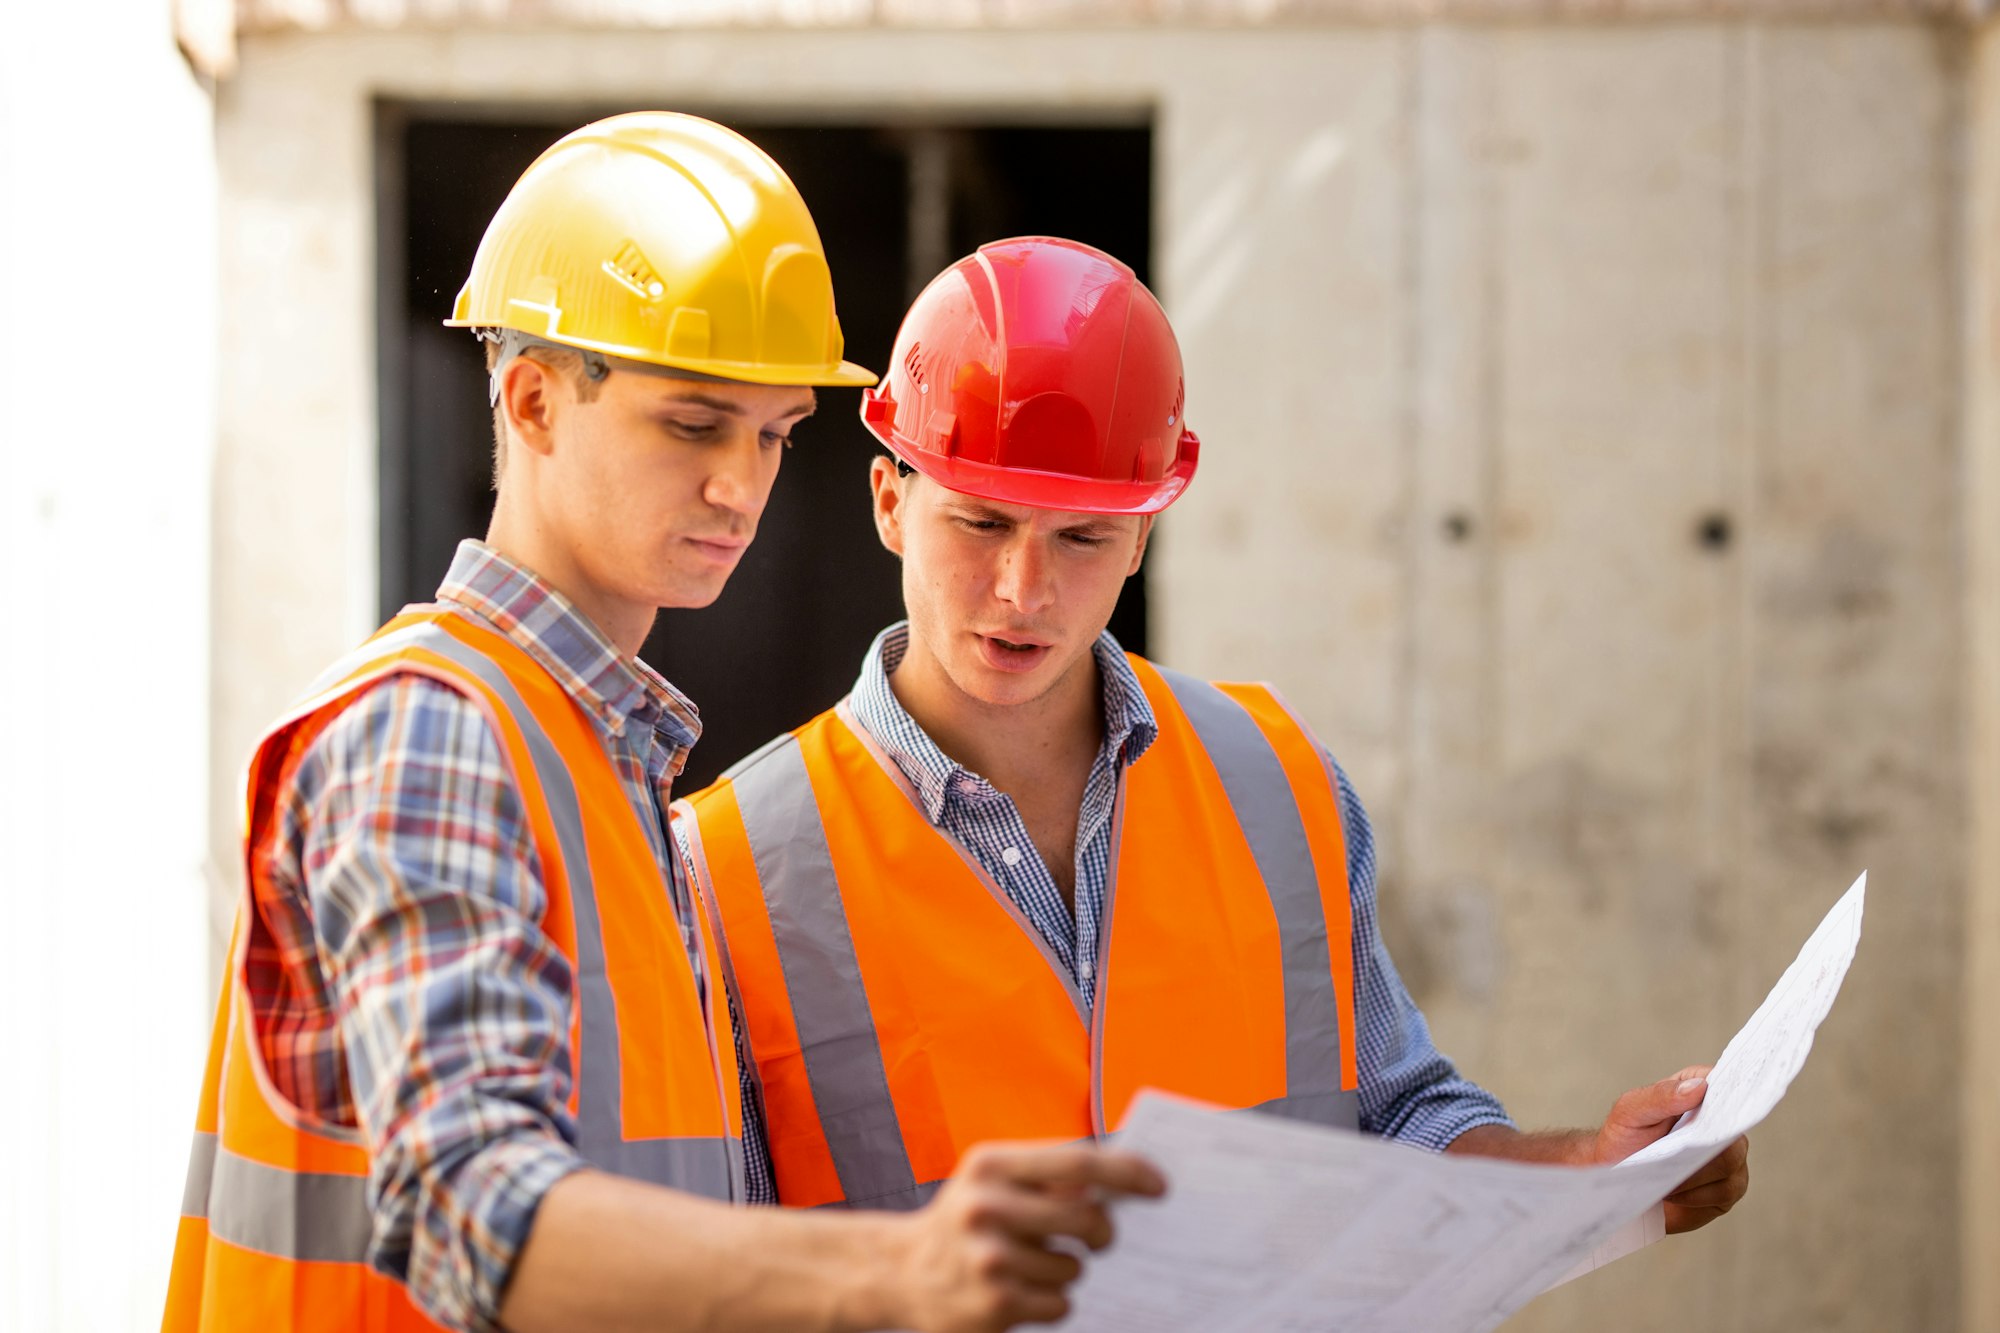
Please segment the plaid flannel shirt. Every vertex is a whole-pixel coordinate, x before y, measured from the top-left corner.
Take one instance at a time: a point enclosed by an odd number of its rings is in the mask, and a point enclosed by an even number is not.
[[[406,1283],[418,1305],[447,1326],[493,1330],[506,1284],[544,1193],[581,1166],[569,1112],[571,967],[538,924],[547,903],[538,853],[504,755],[483,715],[455,689],[422,677],[395,676],[368,688],[308,746],[281,792],[265,845],[252,848],[269,891],[260,906],[269,932],[251,953],[249,989],[276,1088],[311,1116],[361,1129],[370,1156],[371,1264]],[[662,865],[662,892],[678,892],[667,865],[662,811],[701,724],[694,706],[642,662],[622,655],[575,607],[537,576],[476,541],[463,543],[436,597],[470,612],[520,645],[554,676],[595,722]]]

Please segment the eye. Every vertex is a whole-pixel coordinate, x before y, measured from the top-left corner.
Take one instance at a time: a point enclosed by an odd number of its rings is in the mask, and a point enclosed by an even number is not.
[[[719,427],[714,423],[704,423],[673,419],[669,419],[665,424],[669,432],[681,439],[693,442],[705,442],[716,439]]]
[[[1104,545],[1107,539],[1102,535],[1086,532],[1070,532],[1065,534],[1066,538],[1074,545],[1081,548],[1094,548]]]
[[[765,431],[760,434],[760,445],[767,450],[779,448],[790,449],[794,442],[790,434],[773,431]]]
[[[956,520],[967,530],[983,533],[995,533],[1004,531],[1006,525],[1001,520],[990,518],[978,518],[961,516]]]

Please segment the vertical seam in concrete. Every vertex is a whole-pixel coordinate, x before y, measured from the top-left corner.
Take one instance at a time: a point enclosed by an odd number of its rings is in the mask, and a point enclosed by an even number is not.
[[[1505,29],[1480,34],[1476,92],[1484,136],[1474,155],[1476,208],[1486,224],[1479,228],[1480,304],[1479,322],[1477,451],[1481,462],[1480,492],[1485,526],[1490,535],[1481,562],[1481,637],[1485,667],[1481,683],[1480,726],[1481,759],[1491,783],[1503,783],[1498,644],[1501,640],[1501,568],[1504,557],[1504,457],[1503,453],[1504,363],[1503,331],[1506,211],[1497,148],[1505,127],[1500,124],[1502,65],[1495,46],[1505,39]]]
[[[1958,979],[1959,1045],[1965,1056],[1957,1078],[1961,1114],[1953,1118],[1956,1171],[1950,1179],[1955,1198],[1946,1212],[1958,1238],[1957,1262],[1951,1265],[1956,1299],[1944,1299],[1945,1309],[1956,1307],[1965,1329],[1993,1328],[2000,1317],[1993,1291],[1976,1290],[1989,1283],[1993,1239],[1979,1234],[1992,1227],[1991,1191],[1972,1188],[1982,1161],[1978,1129],[1993,1113],[1981,1091],[1982,1055],[1992,1043],[1981,1041],[1990,1007],[1978,1003],[1980,980],[1998,962],[1990,934],[1979,929],[1982,880],[1977,813],[1980,706],[1977,631],[1982,608],[1977,576],[1977,525],[1967,521],[1968,506],[1979,503],[1976,475],[1968,472],[1976,445],[1970,425],[1978,418],[1969,402],[1972,314],[1979,306],[1975,288],[1946,276],[1943,292],[1948,392],[1943,395],[1941,425],[1963,484],[1949,518],[1963,613],[1951,618],[1951,656],[1961,664],[1951,709],[1963,722],[1956,735],[1967,753],[1958,759],[1957,808],[1947,817],[1961,853],[1966,892],[1959,898],[1957,927],[1967,942]],[[1975,178],[1967,158],[1972,146],[1969,113],[1976,102],[1970,81],[1977,69],[1960,37],[1941,24],[1930,31],[1944,70],[1942,120],[1930,143],[1939,160],[1929,176],[1938,183],[1936,244],[1945,275],[1971,276],[1967,220],[1975,202]]]
[[[1756,606],[1764,547],[1762,515],[1764,454],[1777,429],[1772,330],[1777,322],[1773,308],[1780,298],[1773,272],[1777,203],[1775,186],[1770,177],[1776,101],[1767,94],[1767,63],[1771,58],[1763,24],[1746,20],[1742,110],[1745,138],[1746,205],[1744,214],[1746,310],[1743,345],[1747,386],[1746,439],[1738,469],[1743,498],[1741,569],[1737,615],[1742,688],[1737,697],[1737,722],[1742,739],[1740,755],[1743,799],[1735,834],[1738,865],[1748,865],[1751,851],[1750,817],[1757,798],[1756,753],[1758,622]],[[1736,957],[1731,989],[1736,1013],[1755,1005],[1766,981],[1752,951],[1741,951]],[[1746,880],[1735,895],[1733,929],[1747,931],[1756,917]]]
[[[1956,423],[1964,482],[1960,535],[1964,557],[1967,820],[1968,864],[1965,923],[1963,1068],[1960,1096],[1959,1247],[1960,1323],[1967,1330],[2000,1328],[2000,1279],[1989,1261],[2000,1245],[2000,1207],[1990,1190],[1971,1186],[2000,1172],[2000,1005],[1994,976],[2000,975],[2000,521],[2000,436],[1996,436],[1995,347],[1992,316],[2000,275],[1995,263],[1996,196],[2000,194],[2000,95],[1996,95],[1993,34],[1978,36],[1967,74],[1969,90],[1959,108],[1961,157],[1971,159],[1962,176],[1959,247],[1950,271],[1965,274],[1958,311],[1960,410]]]
[[[1963,758],[1959,759],[1959,807],[1952,819],[1969,893],[1959,900],[1959,928],[1968,943],[1959,980],[1960,1045],[1967,1055],[1957,1081],[1962,1107],[1970,1107],[1974,1117],[1992,1114],[1971,1099],[1978,1096],[1981,1053],[1992,1045],[1981,1041],[1989,1007],[1974,1003],[1980,977],[1991,975],[1993,940],[1977,927],[1981,887],[1979,846],[1972,799],[1978,790]],[[1943,121],[1935,143],[1939,156],[1938,244],[1946,276],[1966,274],[1969,249],[1965,219],[1972,193],[1968,160],[1971,59],[1948,27],[1933,28],[1939,61],[1945,64]],[[1970,1168],[1979,1165],[1978,1118],[1956,1117],[1953,1223],[1958,1233],[1960,1262],[1953,1267],[1964,1328],[1994,1327],[1993,1310],[1979,1311],[1974,1303],[1993,1304],[1973,1288],[1989,1282],[1993,1240],[1979,1235],[1991,1223],[1991,1191],[1973,1188]],[[1971,418],[1963,386],[1969,383],[1968,311],[1977,307],[1966,283],[1945,278],[1944,291],[1949,392],[1943,395],[1944,437],[1953,443],[1954,462],[1964,477]],[[1967,486],[1950,514],[1962,597],[1977,587],[1967,543],[1975,539],[1975,525],[1967,521],[1966,499],[1976,502],[1976,493]],[[1955,711],[1967,724],[1957,733],[1969,753],[1978,748],[1979,675],[1961,673]],[[1977,665],[1974,634],[1981,603],[1967,598],[1965,615],[1952,618],[1954,657],[1966,667]]]
[[[363,377],[356,421],[367,424],[348,445],[346,486],[353,517],[347,528],[350,535],[366,535],[350,547],[346,594],[347,640],[359,640],[378,626],[381,513],[378,476],[380,466],[376,437],[381,417],[383,392],[375,369],[379,364],[379,316],[372,310],[360,323],[363,339],[354,364],[369,370]],[[379,258],[375,196],[375,133],[372,98],[361,98],[349,110],[347,145],[355,154],[346,161],[354,181],[348,197],[356,202],[354,215],[347,219],[353,256],[365,275],[363,291],[374,289]]]
[[[1728,188],[1733,328],[1735,363],[1726,379],[1727,419],[1722,451],[1715,460],[1717,498],[1740,534],[1719,569],[1711,770],[1716,782],[1710,800],[1714,816],[1707,853],[1716,921],[1732,940],[1745,938],[1744,867],[1747,855],[1751,777],[1747,741],[1750,710],[1749,643],[1752,624],[1748,571],[1757,536],[1755,464],[1766,385],[1760,371],[1760,305],[1763,143],[1759,131],[1761,41],[1756,24],[1741,20],[1724,33],[1724,84],[1734,152],[1733,179]],[[1742,1268],[1737,1247],[1724,1247],[1715,1256],[1723,1270],[1708,1288],[1711,1322],[1723,1313],[1714,1307],[1740,1302]],[[1740,1011],[1724,987],[1726,1015]]]
[[[1413,27],[1404,31],[1398,44],[1398,62],[1402,71],[1400,152],[1402,159],[1400,289],[1402,382],[1398,429],[1401,459],[1402,579],[1405,593],[1395,705],[1405,759],[1397,766],[1394,799],[1395,864],[1411,866],[1407,843],[1411,826],[1418,738],[1417,679],[1424,649],[1422,599],[1426,592],[1421,544],[1427,532],[1420,478],[1424,440],[1422,417],[1426,264],[1426,192],[1424,144],[1427,132],[1425,90],[1425,28]]]

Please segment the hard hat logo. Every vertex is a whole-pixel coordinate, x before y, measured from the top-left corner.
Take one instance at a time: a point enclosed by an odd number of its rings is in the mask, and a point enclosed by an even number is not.
[[[1005,502],[1056,509],[1111,513],[1155,514],[1176,500],[1194,476],[1199,442],[1183,423],[1184,383],[1178,344],[1160,306],[1127,266],[1099,250],[1071,241],[1033,236],[991,243],[938,276],[917,299],[901,326],[886,383],[864,395],[863,422],[902,462],[951,489]]]
[[[830,279],[819,236],[803,201],[785,173],[754,144],[717,124],[677,113],[641,111],[586,125],[551,146],[523,174],[489,225],[448,325],[512,330],[602,356],[742,382],[785,385],[868,385],[876,376],[845,360]]]

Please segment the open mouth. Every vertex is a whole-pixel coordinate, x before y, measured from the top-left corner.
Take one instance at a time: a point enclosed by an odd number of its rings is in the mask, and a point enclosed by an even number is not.
[[[1051,645],[1030,639],[1017,639],[992,635],[978,635],[982,655],[989,665],[999,670],[1016,672],[1032,670],[1051,652]]]

